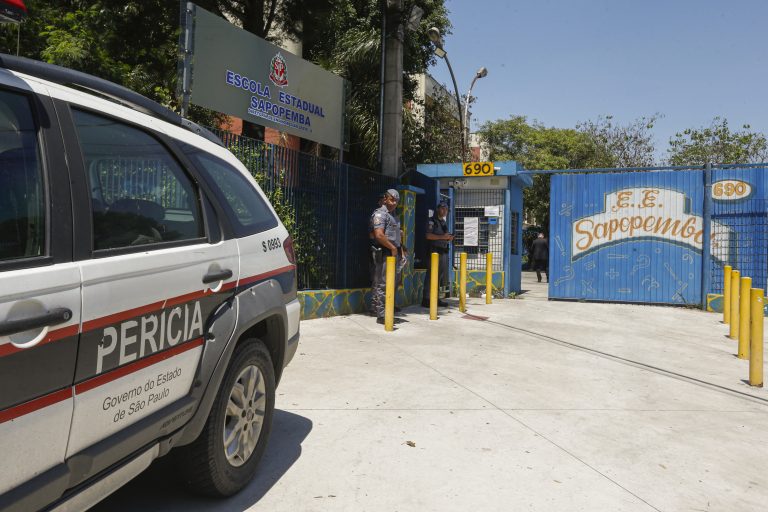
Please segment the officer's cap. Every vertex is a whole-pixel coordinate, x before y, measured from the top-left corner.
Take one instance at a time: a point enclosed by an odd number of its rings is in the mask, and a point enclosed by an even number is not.
[[[386,195],[387,194],[397,201],[399,201],[400,197],[399,198],[399,193],[397,190],[393,189],[389,189],[386,191]]]

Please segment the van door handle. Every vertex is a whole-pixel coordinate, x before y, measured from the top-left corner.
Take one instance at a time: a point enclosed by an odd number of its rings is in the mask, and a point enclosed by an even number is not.
[[[72,311],[67,308],[56,308],[45,313],[28,317],[0,322],[0,336],[7,336],[13,334],[56,325],[69,321],[72,317]]]
[[[202,279],[203,284],[208,284],[213,283],[231,278],[233,276],[233,272],[228,269],[224,269],[219,271],[206,274]]]

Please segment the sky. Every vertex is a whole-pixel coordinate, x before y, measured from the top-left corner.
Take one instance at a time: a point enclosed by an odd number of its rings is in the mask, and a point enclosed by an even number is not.
[[[489,74],[475,83],[472,132],[482,123],[521,115],[550,127],[573,128],[577,123],[611,114],[621,125],[657,113],[663,116],[654,129],[657,157],[664,158],[670,137],[687,128],[709,126],[716,115],[727,119],[732,130],[749,123],[753,130],[768,134],[768,41],[764,24],[768,21],[768,0],[446,0],[453,32],[445,36],[445,45],[461,96],[465,95],[478,68],[485,65]],[[440,59],[428,72],[453,92],[447,64]]]

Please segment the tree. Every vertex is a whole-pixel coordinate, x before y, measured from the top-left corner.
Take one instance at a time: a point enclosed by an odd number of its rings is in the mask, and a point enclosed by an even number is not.
[[[72,68],[121,84],[178,111],[179,105],[176,96],[180,12],[178,3],[165,0],[124,1],[112,0],[26,0],[30,15],[21,26],[21,55]],[[268,40],[277,41],[285,37],[301,38],[304,49],[304,57],[346,78],[349,83],[348,109],[351,137],[351,150],[345,161],[370,168],[375,165],[378,146],[381,0],[197,0],[197,4]],[[419,28],[405,33],[404,78],[404,97],[406,102],[413,100],[415,82],[408,77],[424,72],[434,60],[433,48],[427,34],[427,27],[435,26],[445,33],[451,32],[443,0],[417,0],[424,12]],[[404,159],[415,162],[420,148],[413,119],[405,116],[405,132],[413,136],[404,138]],[[215,125],[220,115],[193,105],[188,117],[205,125]],[[0,48],[9,53],[16,53],[16,30],[0,33]],[[405,0],[404,17],[416,0]]]
[[[29,15],[22,23],[20,33],[20,56],[63,66],[94,75],[130,88],[174,110],[179,110],[176,94],[179,25],[179,7],[177,3],[160,0],[127,1],[109,0],[88,1],[82,0],[26,0]],[[190,113],[190,118],[208,125],[215,124],[216,113],[196,107]],[[10,53],[16,52],[16,33],[8,31],[0,34],[0,50]]]
[[[409,161],[426,163],[461,162],[461,135],[459,121],[456,115],[456,107],[454,98],[436,94],[422,102],[414,100],[413,107],[406,112],[404,139],[409,140]],[[422,112],[421,116],[416,112]]]
[[[488,144],[491,161],[515,160],[528,169],[557,169],[607,167],[611,165],[612,160],[604,152],[600,150],[588,134],[578,130],[547,127],[537,122],[528,123],[525,116],[513,116],[508,119],[484,123],[479,132],[484,141]],[[549,192],[550,176],[545,174],[538,174],[533,176],[533,185],[524,190],[525,217],[548,230],[549,220]]]
[[[349,94],[347,98],[348,117],[350,126],[350,150],[344,161],[373,169],[377,162],[379,120],[381,45],[381,2],[377,0],[338,0],[327,17],[319,20],[311,26],[304,25],[305,55],[311,60],[345,78],[349,83]],[[435,63],[433,48],[427,33],[429,27],[435,26],[443,33],[449,33],[450,26],[443,0],[404,1],[404,17],[415,2],[425,11],[418,29],[404,32],[404,73],[403,96],[405,103],[413,102],[416,82],[411,77],[426,72],[428,66]],[[407,162],[417,161],[421,145],[412,111],[406,109],[404,116],[403,157]]]
[[[765,134],[750,131],[751,127],[747,124],[743,125],[741,131],[731,131],[727,119],[715,117],[709,127],[687,129],[670,139],[668,152],[670,164],[676,166],[713,164],[750,163],[765,162],[768,158],[768,145]]]
[[[643,117],[625,125],[615,123],[613,116],[599,116],[595,122],[590,120],[577,125],[577,130],[588,135],[595,145],[597,153],[602,161],[609,163],[608,167],[626,168],[631,167],[650,167],[656,165],[655,152],[656,148],[651,131],[661,115],[657,113],[647,118]]]

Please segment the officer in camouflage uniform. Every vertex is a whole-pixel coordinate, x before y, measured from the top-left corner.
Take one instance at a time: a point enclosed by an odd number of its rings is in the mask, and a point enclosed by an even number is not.
[[[397,262],[401,255],[401,233],[399,220],[393,214],[399,201],[399,194],[397,190],[390,189],[386,191],[383,205],[375,210],[371,217],[371,225],[373,229],[375,244],[373,248],[375,265],[372,278],[372,308],[377,317],[377,322],[384,324],[386,275],[386,257],[394,256]],[[399,282],[399,276],[396,276],[395,282]]]

